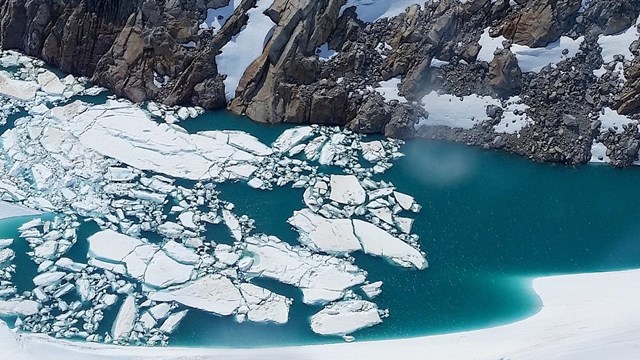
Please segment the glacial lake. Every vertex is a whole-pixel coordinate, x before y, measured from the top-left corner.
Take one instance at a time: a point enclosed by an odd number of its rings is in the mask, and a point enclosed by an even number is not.
[[[378,178],[393,182],[401,191],[413,195],[423,207],[412,230],[419,235],[430,265],[425,271],[415,271],[393,266],[382,259],[356,254],[356,264],[368,272],[370,281],[384,281],[383,292],[375,301],[381,309],[389,309],[390,315],[383,324],[354,333],[356,341],[410,337],[474,329],[506,323],[531,315],[539,310],[540,302],[531,288],[531,277],[549,275],[640,268],[640,212],[633,205],[640,203],[640,168],[621,170],[602,165],[568,166],[534,163],[521,157],[449,143],[416,140],[408,142],[402,150],[406,156],[396,161],[391,169]],[[172,337],[171,346],[248,347],[340,342],[341,338],[321,337],[311,332],[307,318],[322,308],[302,305],[298,289],[270,281],[258,280],[254,283],[295,299],[287,325],[239,324],[230,318],[223,318],[191,310]],[[292,244],[297,244],[297,234],[286,221],[294,211],[303,208],[301,189],[279,188],[272,191],[255,190],[243,183],[220,185],[221,198],[235,203],[237,214],[247,214],[256,221],[256,231],[274,235]],[[180,124],[191,132],[216,129],[235,129],[249,132],[269,145],[282,131],[283,126],[263,126],[224,112],[210,112]],[[19,274],[13,279],[20,290],[26,289],[37,268],[25,254],[19,254],[15,261]],[[99,229],[88,222],[80,228],[79,241],[66,256],[86,262],[86,237]],[[0,238],[17,237],[17,226],[25,220],[9,219],[0,223]],[[212,225],[208,233],[218,243],[232,242],[225,225]],[[114,314],[107,313],[102,334],[109,329],[109,316],[114,317],[118,306],[113,306]],[[26,251],[28,246],[18,239],[13,249]]]

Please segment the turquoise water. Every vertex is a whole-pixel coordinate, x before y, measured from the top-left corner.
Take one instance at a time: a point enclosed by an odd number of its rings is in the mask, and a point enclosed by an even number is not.
[[[423,208],[414,225],[414,232],[420,235],[423,249],[427,253],[430,267],[424,271],[413,271],[393,266],[378,258],[356,255],[356,263],[369,272],[370,281],[383,280],[383,293],[375,300],[381,308],[389,308],[391,316],[381,325],[355,333],[357,340],[408,337],[472,329],[509,322],[532,314],[539,310],[539,300],[530,289],[530,276],[640,268],[640,212],[633,206],[640,202],[640,169],[619,170],[604,166],[585,166],[573,167],[534,163],[520,157],[447,143],[413,140],[402,148],[405,155],[382,178],[395,184],[399,190],[414,195]],[[317,337],[309,330],[308,317],[320,308],[301,305],[299,290],[273,281],[255,280],[258,284],[298,300],[292,308],[290,322],[285,325],[243,324],[192,310],[174,335],[171,345],[239,347],[265,346],[342,341],[338,339]],[[275,235],[292,244],[297,244],[297,235],[285,221],[294,211],[302,208],[302,190],[279,188],[269,191],[254,190],[243,184],[224,184],[217,187],[222,193],[220,197],[236,204],[236,214],[246,214],[255,219],[257,231]],[[209,113],[181,124],[191,132],[215,129],[234,129],[247,131],[269,144],[282,132],[283,127],[258,125],[243,118],[224,113]],[[216,242],[231,242],[227,229],[221,226],[211,226],[208,233]],[[86,243],[81,241],[71,250],[70,257],[81,261],[86,255]],[[27,257],[17,258],[18,268],[26,271],[23,281],[34,274]],[[17,223],[13,219],[2,223],[1,237],[10,236]],[[81,240],[97,229],[88,223],[79,232]]]
[[[381,177],[392,182],[402,191],[414,195],[423,208],[415,223],[414,232],[420,235],[423,249],[427,252],[430,266],[426,271],[413,271],[391,266],[383,260],[356,254],[356,263],[370,273],[370,281],[384,280],[383,293],[375,301],[383,308],[389,308],[391,315],[383,324],[354,334],[358,340],[408,337],[473,329],[509,322],[538,312],[540,302],[530,286],[530,278],[534,276],[640,268],[640,213],[632,206],[640,200],[640,169],[619,169],[590,165],[575,167],[534,163],[520,157],[447,143],[426,141],[411,141],[402,150],[407,156],[398,160],[393,168]],[[285,326],[236,324],[211,316],[194,313],[188,315],[172,343],[179,345],[260,346],[328,342],[337,340],[315,336],[308,328],[307,318],[317,309],[300,306],[293,308],[291,321]],[[301,191],[278,189],[268,192],[251,189],[247,186],[226,184],[219,187],[223,199],[234,202],[238,214],[246,213],[256,220],[257,229],[296,244],[296,234],[286,222],[293,211],[302,208]],[[220,120],[205,118],[190,131],[207,129],[208,123],[225,124],[234,121],[235,128],[257,134],[256,125],[267,133],[263,141],[270,142],[283,128],[266,128],[223,113]],[[298,299],[301,295],[279,284],[260,284]]]

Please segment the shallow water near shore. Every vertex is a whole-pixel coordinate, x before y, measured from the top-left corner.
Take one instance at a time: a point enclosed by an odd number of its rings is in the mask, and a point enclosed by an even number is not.
[[[376,300],[380,307],[391,312],[383,324],[354,333],[357,341],[410,337],[473,329],[505,323],[534,314],[539,308],[539,300],[531,288],[531,277],[556,274],[619,270],[640,267],[640,213],[631,205],[640,202],[640,168],[620,170],[604,166],[589,165],[574,167],[534,163],[516,156],[448,143],[415,140],[402,147],[406,156],[396,161],[391,169],[379,178],[392,182],[402,191],[414,196],[423,207],[414,226],[414,232],[419,235],[430,265],[425,271],[412,271],[391,265],[382,259],[356,254],[356,264],[369,272],[370,281],[384,281],[383,292]],[[172,337],[171,346],[245,347],[295,345],[343,341],[314,335],[309,328],[308,317],[320,309],[301,305],[299,290],[273,281],[255,280],[257,284],[295,299],[287,325],[242,323],[191,310]],[[286,222],[293,212],[303,208],[301,190],[278,188],[272,191],[260,191],[239,183],[218,185],[222,199],[234,202],[237,214],[245,214],[256,220],[257,231],[275,235],[292,244],[297,244],[297,235]],[[220,129],[245,130],[268,144],[282,132],[285,126],[264,126],[225,112],[210,112],[179,124],[190,132]],[[97,231],[97,226],[83,225],[79,232],[79,241],[66,255],[77,261],[86,259],[86,237]],[[21,283],[34,274],[35,266],[25,254],[15,259]],[[0,238],[17,236],[18,218],[0,222]],[[210,235],[224,237],[226,229],[212,228]],[[17,243],[14,248],[27,251],[26,244]],[[232,240],[215,238],[221,243]]]

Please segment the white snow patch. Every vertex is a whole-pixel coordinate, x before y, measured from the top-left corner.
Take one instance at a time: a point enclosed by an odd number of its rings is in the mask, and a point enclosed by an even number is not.
[[[203,23],[200,25],[200,29],[207,30],[211,30],[214,34],[218,32],[226,22],[233,14],[235,10],[241,2],[241,0],[231,0],[228,5],[215,9],[211,8],[207,10],[207,16]]]
[[[539,72],[546,66],[552,64],[556,64],[566,59],[574,56],[578,51],[581,44],[584,40],[584,36],[578,37],[575,41],[569,37],[563,36],[544,47],[536,48],[531,48],[527,46],[515,44],[511,44],[511,52],[516,56],[520,69],[524,72]],[[494,57],[494,50],[503,48],[503,41],[507,40],[502,36],[492,38],[489,34],[489,27],[483,33],[479,41],[481,49],[477,57],[477,61],[482,61],[491,62]],[[562,55],[565,48],[568,52],[566,55]]]
[[[423,107],[428,111],[429,115],[426,119],[421,119],[417,127],[426,125],[431,126],[441,125],[453,128],[471,129],[474,126],[489,118],[486,114],[486,109],[487,105],[494,105],[501,106],[499,101],[488,96],[480,96],[475,94],[468,96],[462,98],[447,94],[439,94],[434,90],[422,98]]]
[[[344,10],[352,6],[356,6],[356,12],[359,19],[365,22],[374,22],[382,18],[392,18],[404,12],[409,7],[413,5],[423,5],[425,1],[409,0],[396,0],[392,1],[386,0],[348,0],[346,4],[340,9],[340,16],[344,11]]]
[[[611,109],[605,106],[604,110],[604,114],[601,113],[598,119],[601,121],[601,131],[606,131],[610,128],[614,130],[618,134],[624,132],[623,125],[632,124],[637,122],[631,119],[627,116],[618,114],[617,111]]]
[[[380,86],[372,89],[384,97],[386,101],[396,100],[402,103],[406,103],[407,99],[404,97],[399,95],[399,86],[401,83],[401,78],[400,76],[393,78],[386,81],[379,82]]]
[[[640,17],[630,28],[625,31],[615,34],[606,36],[604,35],[599,36],[598,43],[602,49],[601,55],[604,63],[608,63],[614,60],[614,55],[623,55],[626,60],[632,60],[634,56],[629,49],[634,40],[639,40],[639,35],[636,26],[640,21]]]
[[[227,100],[233,99],[238,85],[245,71],[252,62],[260,56],[263,50],[266,39],[275,25],[268,16],[263,14],[272,4],[274,0],[258,0],[256,7],[247,11],[248,20],[246,25],[237,36],[233,37],[228,43],[221,48],[221,54],[216,56],[216,61],[219,73],[227,76],[224,81]]]

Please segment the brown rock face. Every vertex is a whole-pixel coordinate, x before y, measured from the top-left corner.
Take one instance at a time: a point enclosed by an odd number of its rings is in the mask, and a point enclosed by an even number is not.
[[[154,100],[165,101],[170,104],[193,101],[202,101],[201,105],[219,107],[225,104],[218,99],[219,91],[203,96],[203,89],[218,89],[222,85],[211,53],[214,46],[204,46],[204,42],[197,35],[199,19],[207,6],[225,6],[229,0],[208,1],[182,0],[6,0],[0,3],[0,48],[19,49],[30,55],[40,58],[64,71],[89,77],[99,84],[107,87],[118,95],[135,101]],[[169,83],[159,86],[154,82],[154,78],[163,78],[169,77]],[[188,49],[181,45],[190,41],[199,41],[195,49]],[[177,83],[183,85],[176,90]],[[193,77],[194,71],[200,76]],[[216,87],[212,82],[220,82]]]
[[[262,55],[248,68],[240,82],[230,109],[237,113],[245,113],[254,120],[262,122],[273,123],[285,121],[294,122],[329,124],[344,124],[347,105],[346,93],[343,87],[331,85],[326,81],[320,85],[316,83],[319,76],[319,61],[315,54],[316,48],[328,41],[331,34],[335,29],[339,11],[345,0],[276,0],[266,13],[277,24],[271,38],[266,45]],[[272,96],[275,94],[285,94],[291,97]]]
[[[501,27],[501,34],[515,43],[532,47],[540,47],[545,46],[549,43],[554,41],[561,35],[561,31],[569,17],[574,14],[579,8],[581,4],[581,0],[562,0],[558,1],[546,0],[531,0],[526,2],[522,11],[514,12]]]
[[[625,76],[627,79],[619,105],[618,110],[619,113],[625,115],[636,113],[640,111],[640,63],[639,58],[636,57],[631,65],[625,71]]]
[[[489,65],[489,84],[499,94],[507,96],[512,94],[519,89],[522,83],[522,73],[518,65],[517,59],[513,53],[507,49],[503,49],[496,53],[493,60]]]

